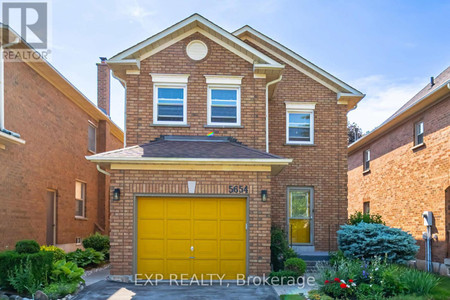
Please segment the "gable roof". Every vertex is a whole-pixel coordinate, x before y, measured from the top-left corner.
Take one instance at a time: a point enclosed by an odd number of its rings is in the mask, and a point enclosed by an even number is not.
[[[424,110],[433,104],[443,99],[443,97],[450,95],[450,66],[435,78],[433,85],[429,83],[413,97],[391,116],[368,134],[348,146],[349,153],[352,153],[382,135],[388,132],[405,120],[415,114]]]
[[[243,40],[248,40],[257,46],[277,57],[284,62],[289,64],[301,72],[325,86],[338,94],[338,100],[349,102],[349,109],[354,108],[356,105],[365,95],[359,91],[332,75],[288,48],[251,27],[246,25],[232,33]]]

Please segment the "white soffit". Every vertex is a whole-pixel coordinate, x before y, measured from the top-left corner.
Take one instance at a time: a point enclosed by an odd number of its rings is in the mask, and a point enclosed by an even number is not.
[[[217,75],[204,75],[206,79],[206,83],[209,84],[222,84],[237,85],[241,85],[242,79],[245,76],[235,76]]]
[[[289,110],[314,110],[315,108],[316,102],[295,102],[285,101],[286,109]]]
[[[153,83],[184,83],[184,84],[188,83],[189,74],[164,74],[150,73]]]

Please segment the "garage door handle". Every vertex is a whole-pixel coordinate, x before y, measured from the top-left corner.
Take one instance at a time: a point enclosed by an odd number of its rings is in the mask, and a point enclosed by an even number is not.
[[[191,246],[190,250],[193,251],[194,251],[194,246]]]
[[[195,259],[195,257],[188,257],[191,259]]]

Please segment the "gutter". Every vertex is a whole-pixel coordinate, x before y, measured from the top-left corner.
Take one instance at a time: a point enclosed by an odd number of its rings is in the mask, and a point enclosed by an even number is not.
[[[266,152],[269,153],[269,107],[269,96],[268,94],[269,90],[269,86],[273,84],[277,83],[282,80],[282,75],[280,75],[279,78],[267,83],[266,86],[266,101],[265,103],[266,107],[265,111],[266,123]]]
[[[147,158],[139,157],[128,158],[114,157],[99,157],[87,156],[86,159],[93,162],[100,163],[135,163],[139,164],[152,163],[178,164],[180,163],[193,164],[197,164],[201,163],[218,165],[223,164],[248,165],[286,165],[292,162],[292,159],[254,159],[229,159],[207,158],[176,158],[154,157],[145,157]]]
[[[99,164],[96,165],[98,171],[101,173],[105,174],[105,175],[109,176],[112,175],[108,172],[100,168]]]

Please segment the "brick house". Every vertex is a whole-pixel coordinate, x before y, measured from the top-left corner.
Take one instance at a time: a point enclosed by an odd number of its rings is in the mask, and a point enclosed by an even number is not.
[[[422,235],[426,230],[422,216],[423,211],[433,211],[433,222],[432,261],[441,263],[449,256],[450,204],[449,179],[450,162],[450,66],[434,79],[387,120],[371,132],[348,147],[349,155],[348,169],[349,213],[357,211],[369,211],[382,216],[387,225],[401,228],[411,233],[416,239],[421,248],[417,259],[424,259],[424,241]]]
[[[36,54],[37,53],[14,32],[5,26],[1,26],[2,58],[4,53],[7,59],[1,60],[0,143],[0,202],[3,206],[0,210],[0,249],[11,249],[19,239],[35,239],[41,244],[55,244],[67,250],[73,250],[83,238],[96,231],[109,234],[109,177],[98,172],[95,166],[85,160],[86,155],[98,152],[102,152],[123,147],[123,132],[108,117],[109,110],[100,110],[82,94],[50,64],[42,59],[23,60],[11,58],[18,53]],[[99,65],[100,72],[107,65]]]
[[[270,230],[273,225],[285,229],[292,246],[301,253],[336,249],[336,228],[347,219],[347,136],[346,132],[347,114],[364,95],[290,50],[247,25],[231,34],[200,15],[194,15],[107,60],[115,76],[126,89],[126,148],[90,156],[89,160],[111,171],[111,192],[116,200],[111,203],[111,274],[128,277],[134,274],[161,274],[165,279],[173,275],[223,274],[229,280],[241,274],[245,276],[261,275],[270,271]]]

